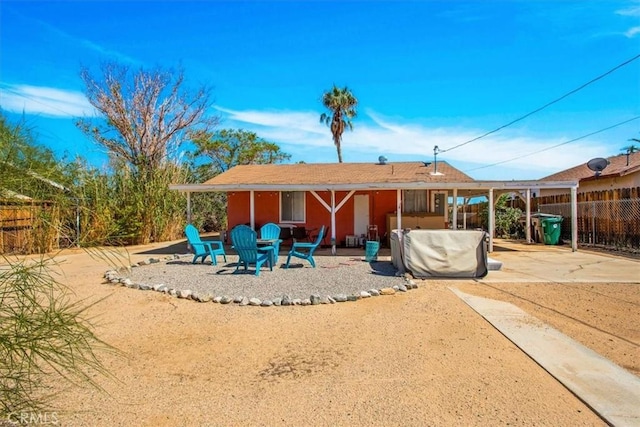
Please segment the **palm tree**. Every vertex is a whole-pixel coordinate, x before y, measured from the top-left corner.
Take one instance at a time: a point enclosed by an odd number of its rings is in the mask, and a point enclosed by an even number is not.
[[[631,154],[635,152],[640,151],[640,147],[634,143],[640,143],[640,139],[636,138],[632,138],[627,141],[632,142],[629,146],[627,146],[622,148],[621,151],[625,151],[627,155],[628,154]]]
[[[341,141],[343,133],[346,127],[353,131],[353,126],[351,120],[357,116],[356,107],[358,101],[352,93],[346,86],[341,89],[334,84],[332,89],[323,93],[322,100],[323,104],[331,113],[322,113],[320,117],[320,121],[327,124],[330,128],[333,136],[333,140],[337,150],[338,158],[338,162],[342,163]]]

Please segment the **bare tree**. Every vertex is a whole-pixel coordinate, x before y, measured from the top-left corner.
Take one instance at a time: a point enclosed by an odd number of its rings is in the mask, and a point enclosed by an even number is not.
[[[182,69],[174,73],[157,69],[132,72],[125,66],[114,63],[107,63],[101,66],[101,74],[97,79],[85,68],[81,70],[81,77],[86,87],[86,95],[89,101],[97,110],[99,117],[78,119],[77,126],[107,151],[113,163],[113,181],[119,184],[114,188],[116,198],[121,202],[117,212],[111,213],[118,222],[122,241],[133,243],[147,243],[177,237],[180,232],[182,210],[180,195],[169,190],[169,183],[182,181],[182,169],[178,163],[179,148],[193,133],[210,131],[219,121],[219,117],[206,115],[211,103],[210,89],[203,87],[194,92],[187,91],[184,87],[184,77]]]
[[[101,77],[95,78],[86,67],[81,70],[81,76],[86,88],[86,95],[89,101],[102,117],[98,120],[84,118],[77,121],[77,126],[86,134],[107,150],[112,158],[123,160],[139,172],[159,167],[164,161],[175,156],[179,147],[187,137],[188,133],[195,130],[210,130],[220,121],[217,116],[206,116],[207,109],[211,104],[210,88],[202,87],[192,94],[183,89],[184,79],[183,71],[179,70],[176,74],[159,69],[148,71],[141,69],[133,74],[126,66],[115,63],[104,63],[101,68]]]

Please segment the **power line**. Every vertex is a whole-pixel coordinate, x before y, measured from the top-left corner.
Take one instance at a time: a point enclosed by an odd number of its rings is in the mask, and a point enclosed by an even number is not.
[[[527,157],[546,151],[583,139],[596,134],[601,133],[619,126],[623,125],[632,121],[640,119],[640,116],[636,116],[632,118],[607,127],[573,139],[542,149],[523,155],[499,162],[470,169],[464,172],[468,172],[486,168],[491,167]]]
[[[573,90],[550,102],[510,122],[486,133],[472,139],[459,144],[447,149],[439,150],[439,153],[450,151],[478,140],[497,132],[522,120],[545,109],[550,106],[579,91],[591,84],[603,78],[619,69],[640,58],[640,53],[632,58],[618,65],[604,73]]]

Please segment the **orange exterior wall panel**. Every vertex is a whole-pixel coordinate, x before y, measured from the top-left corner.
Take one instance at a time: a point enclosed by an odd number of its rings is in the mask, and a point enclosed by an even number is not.
[[[383,191],[371,191],[359,192],[355,194],[369,194],[370,222],[378,226],[380,238],[386,233],[386,214],[395,212],[396,204],[396,190],[385,190]],[[279,192],[273,191],[254,192],[255,200],[255,223],[257,228],[269,222],[277,223],[281,222],[279,210],[280,197]],[[229,230],[239,224],[248,224],[250,220],[250,192],[232,192],[227,194],[227,206],[228,226]],[[318,228],[323,225],[330,228],[331,222],[331,214],[311,192],[306,192],[305,202],[306,204],[305,221],[296,225],[310,228]],[[354,200],[351,196],[336,214],[336,242],[339,246],[345,239],[347,235],[352,235],[354,231]],[[327,205],[331,206],[331,193],[327,191],[316,192]],[[346,191],[338,191],[336,195],[336,206],[350,193]]]

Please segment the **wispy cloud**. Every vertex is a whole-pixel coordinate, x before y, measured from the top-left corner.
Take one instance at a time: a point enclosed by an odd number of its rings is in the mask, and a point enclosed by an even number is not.
[[[443,11],[437,14],[442,18],[449,19],[454,22],[468,23],[485,20],[486,18],[486,14],[482,12],[482,8],[475,4],[458,4],[452,2],[449,9]]]
[[[34,114],[39,114],[56,117],[78,117],[93,114],[95,110],[85,97],[83,93],[76,91],[70,91],[47,87],[24,85],[3,85],[0,89],[0,107],[8,111],[17,113]]]
[[[636,18],[640,17],[640,2],[635,1],[633,5],[622,9],[616,10],[615,14],[625,17],[629,17],[634,18],[634,20],[637,24],[637,20]],[[639,34],[640,34],[640,26],[637,25],[630,28],[626,31],[621,34],[628,38],[632,38]]]
[[[615,11],[616,14],[625,16],[640,17],[640,4],[633,6]]]
[[[110,58],[118,61],[136,65],[140,65],[141,61],[115,50],[107,48],[90,40],[70,34],[47,22],[37,19],[12,11],[10,11],[23,19],[32,21],[47,31],[51,33],[52,36],[57,37],[76,48],[80,46],[91,52],[99,54],[102,57]]]
[[[385,155],[390,161],[433,160],[433,149],[436,144],[443,151],[438,158],[448,161],[462,169],[483,171],[470,174],[475,177],[484,178],[497,176],[501,179],[523,178],[514,176],[504,176],[517,170],[528,177],[541,177],[575,165],[585,159],[602,155],[602,148],[597,142],[580,141],[581,158],[576,160],[575,151],[561,148],[551,151],[541,151],[569,140],[576,135],[545,138],[518,135],[515,131],[505,131],[498,135],[485,138],[451,151],[447,149],[486,132],[482,129],[447,127],[431,127],[387,118],[369,109],[362,118],[369,120],[356,123],[353,132],[344,132],[342,148],[346,161],[375,161],[379,155]],[[254,131],[267,140],[299,149],[327,148],[327,158],[302,159],[309,162],[335,161],[335,149],[327,126],[319,123],[317,112],[266,111],[239,111],[223,108],[218,109],[225,114],[227,120],[242,128]],[[506,163],[487,170],[484,166],[506,161]],[[508,161],[522,156],[527,156],[516,160]]]
[[[640,26],[636,26],[631,28],[624,33],[626,37],[631,38],[635,37],[638,34],[640,34]]]

